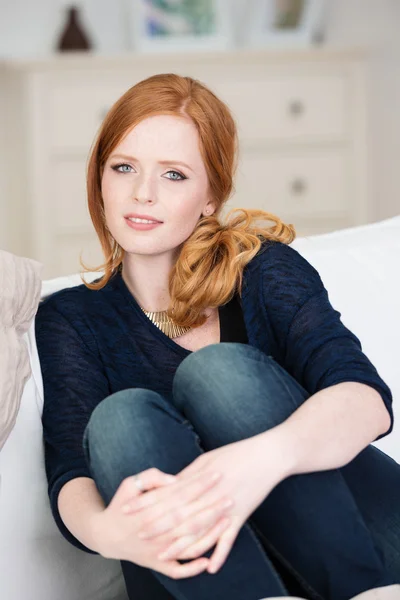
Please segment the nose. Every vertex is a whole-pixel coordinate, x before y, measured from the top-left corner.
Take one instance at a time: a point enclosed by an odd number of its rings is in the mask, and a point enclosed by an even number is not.
[[[133,191],[133,198],[137,201],[142,204],[151,203],[154,201],[154,190],[152,186],[151,178],[146,176],[142,173],[135,181],[135,185]]]

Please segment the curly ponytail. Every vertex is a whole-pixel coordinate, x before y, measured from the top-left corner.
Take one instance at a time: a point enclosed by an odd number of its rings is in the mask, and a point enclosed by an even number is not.
[[[200,326],[206,321],[202,313],[206,307],[217,307],[229,301],[236,291],[241,292],[243,273],[245,267],[259,251],[263,240],[274,240],[289,244],[294,240],[296,234],[293,225],[286,225],[275,215],[261,210],[233,209],[227,215],[225,223],[221,223],[217,216],[203,217],[192,234],[183,245],[179,257],[170,274],[169,287],[171,302],[169,313],[180,326]],[[274,221],[275,225],[267,228],[255,225],[255,221],[260,219]],[[231,219],[231,215],[238,210],[242,213]]]

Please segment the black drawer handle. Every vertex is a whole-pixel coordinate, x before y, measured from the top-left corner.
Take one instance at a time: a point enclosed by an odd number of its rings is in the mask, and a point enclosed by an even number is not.
[[[291,190],[292,194],[298,196],[302,195],[306,192],[308,187],[307,183],[304,179],[300,178],[297,178],[293,179],[290,185]]]
[[[289,102],[288,110],[290,115],[295,118],[302,116],[305,112],[305,104],[300,100],[293,100]]]

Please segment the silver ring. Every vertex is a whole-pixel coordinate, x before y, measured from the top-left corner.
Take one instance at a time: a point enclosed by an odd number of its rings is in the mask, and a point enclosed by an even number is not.
[[[133,478],[134,482],[139,491],[142,492],[144,489],[143,484],[139,476],[137,474],[133,476]]]

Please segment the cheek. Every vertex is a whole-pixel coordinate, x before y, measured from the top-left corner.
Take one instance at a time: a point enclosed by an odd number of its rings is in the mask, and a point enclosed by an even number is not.
[[[176,208],[173,221],[179,229],[191,232],[196,225],[201,213],[203,205],[203,198],[198,195],[191,197],[185,194],[185,196]]]
[[[116,202],[132,190],[132,179],[128,176],[120,175],[109,169],[104,172],[101,182],[101,189],[104,201],[110,202],[111,201],[116,201]]]
[[[118,214],[119,209],[125,197],[124,192],[124,182],[119,180],[113,173],[103,175],[101,183],[101,190],[104,207],[105,216],[108,222],[112,221]]]
[[[182,220],[196,222],[201,213],[201,212],[206,201],[206,195],[202,186],[195,185],[192,189],[188,186],[180,191],[179,196],[176,196],[173,203],[177,217]]]

